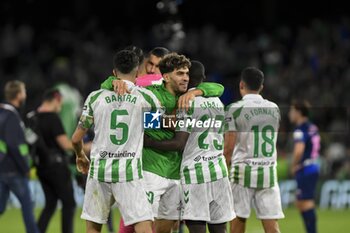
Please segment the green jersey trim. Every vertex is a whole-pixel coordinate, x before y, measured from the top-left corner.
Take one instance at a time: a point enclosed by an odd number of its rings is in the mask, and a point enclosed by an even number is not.
[[[139,179],[143,178],[142,173],[142,168],[141,159],[138,159],[137,161],[137,165],[138,175]]]
[[[91,97],[89,103],[89,115],[92,116],[93,114],[92,110],[92,106],[91,106],[98,98],[103,91],[104,90],[102,90],[98,92],[92,96]]]
[[[270,187],[273,187],[275,184],[275,173],[274,172],[275,170],[273,166],[272,166],[269,168],[270,172]]]
[[[191,180],[189,170],[187,166],[183,169],[183,173],[185,178],[185,183],[187,184],[191,184]]]
[[[258,167],[257,174],[257,188],[263,188],[264,178],[264,171],[263,167]]]
[[[213,162],[211,161],[209,161],[209,165],[208,163],[210,174],[211,180],[212,182],[217,180],[217,175],[215,170],[215,166]]]
[[[234,165],[231,171],[232,172],[230,178],[231,181],[237,184],[241,184],[245,187],[252,188],[257,188],[261,189],[266,188],[270,188],[276,185],[276,176],[275,178],[276,172],[276,167],[272,166],[266,167],[261,166],[257,167],[256,168],[248,165],[241,166],[239,165]],[[252,177],[255,178],[256,176],[256,179],[252,179]],[[251,181],[253,180],[254,182]]]
[[[114,183],[119,182],[119,160],[113,160],[112,163],[112,182]]]
[[[195,171],[198,184],[199,183],[204,183],[204,179],[202,165],[201,163],[196,163],[195,166]]]
[[[236,119],[240,116],[241,112],[242,112],[243,106],[241,106],[241,107],[234,111],[233,114],[233,118]]]
[[[250,187],[251,179],[251,166],[247,166],[249,165],[245,166],[244,175],[244,186],[246,187]]]
[[[238,183],[239,181],[239,166],[237,165],[234,166],[234,170],[233,179],[234,183]]]
[[[139,90],[138,89],[139,93],[141,93],[144,98],[151,106],[151,111],[155,111],[156,109],[156,105],[151,96]]]
[[[90,178],[93,178],[94,174],[94,161],[95,161],[92,157],[90,164]]]
[[[132,159],[127,159],[126,164],[126,181],[131,181],[133,180],[133,176],[132,163]]]
[[[219,165],[221,169],[223,177],[227,177],[227,172],[228,174],[227,169],[222,159],[223,158],[219,158]]]
[[[100,159],[99,161],[98,172],[98,181],[103,182],[105,181],[105,173],[106,161],[108,160],[104,159]]]

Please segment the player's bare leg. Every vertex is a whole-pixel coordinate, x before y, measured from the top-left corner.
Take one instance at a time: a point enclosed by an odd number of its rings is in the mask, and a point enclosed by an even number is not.
[[[134,226],[135,232],[138,233],[152,233],[152,221],[141,221],[143,222],[136,223]]]
[[[315,208],[315,204],[313,200],[297,200],[296,202],[296,206],[300,212],[303,212],[308,210],[311,209]]]
[[[173,227],[172,229],[172,233],[178,233],[179,232],[180,222],[181,221],[176,221],[176,222]]]
[[[188,228],[190,233],[206,233],[206,222],[204,221],[196,221],[186,220],[186,224]]]
[[[155,221],[155,225],[156,233],[171,233],[172,231],[172,229],[176,222],[175,220],[168,220],[162,219],[158,219]]]
[[[89,233],[100,233],[102,228],[102,224],[100,224],[93,222],[87,220],[86,223],[86,232]]]
[[[246,224],[246,220],[247,219],[243,218],[237,216],[236,218],[231,221],[230,228],[230,232],[233,233],[244,233],[245,231]]]
[[[278,222],[278,221],[274,219],[271,219],[267,220],[262,220],[262,223],[265,233],[280,233]]]
[[[209,232],[212,233],[224,233],[228,232],[226,230],[226,221],[225,223],[215,224],[208,224]]]
[[[122,233],[133,233],[135,232],[134,227],[134,225],[125,226],[123,218],[121,218],[120,221],[119,227],[119,231],[117,232]]]

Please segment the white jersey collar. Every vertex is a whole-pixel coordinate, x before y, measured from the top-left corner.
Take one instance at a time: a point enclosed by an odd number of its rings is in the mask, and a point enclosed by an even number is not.
[[[254,99],[253,100],[259,99],[263,99],[263,97],[261,95],[257,94],[247,94],[241,99],[246,100]]]

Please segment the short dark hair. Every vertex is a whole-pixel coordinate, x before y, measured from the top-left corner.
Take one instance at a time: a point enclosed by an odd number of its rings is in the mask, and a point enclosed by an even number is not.
[[[264,73],[260,70],[254,67],[248,67],[244,69],[241,74],[241,81],[243,81],[246,85],[248,89],[253,91],[257,91],[260,89],[264,82]]]
[[[14,100],[21,91],[22,86],[23,87],[25,88],[25,86],[24,82],[17,80],[11,80],[13,81],[9,81],[5,84],[4,91],[6,101],[10,101]]]
[[[204,81],[206,77],[205,74],[205,69],[204,65],[201,62],[194,60],[191,61],[191,66],[189,70],[189,88],[195,87],[197,86]]]
[[[141,64],[143,62],[144,58],[144,54],[142,49],[136,46],[132,45],[125,47],[124,50],[132,51],[133,52],[137,55],[139,60],[139,64]]]
[[[63,96],[61,95],[60,91],[56,88],[52,88],[47,90],[46,90],[43,95],[42,98],[43,101],[51,101],[56,98],[59,97],[59,98]]]
[[[139,59],[135,52],[128,50],[122,50],[118,52],[117,52],[115,56],[114,57],[114,68],[118,70],[120,72],[124,74],[128,74],[139,65]]]
[[[191,63],[190,60],[183,55],[180,55],[176,53],[171,53],[167,55],[160,61],[159,66],[159,67],[161,74],[169,73],[175,71],[173,70],[178,69],[186,67],[190,68],[191,67]]]
[[[294,99],[291,104],[291,106],[292,106],[305,117],[309,117],[311,105],[310,104],[307,100],[301,99]]]
[[[162,58],[166,55],[170,53],[170,52],[167,48],[161,47],[157,47],[153,48],[149,53],[148,56],[153,55],[157,57]]]

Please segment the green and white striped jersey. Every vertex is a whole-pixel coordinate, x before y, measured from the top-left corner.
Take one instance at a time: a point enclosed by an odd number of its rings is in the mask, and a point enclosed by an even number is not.
[[[95,136],[92,145],[90,157],[91,161],[89,173],[89,176],[102,182],[121,182],[130,181],[142,178],[142,170],[141,157],[142,153],[144,132],[143,125],[143,111],[148,111],[156,108],[160,106],[158,101],[153,93],[143,88],[137,87],[132,83],[124,80],[132,88],[131,93],[121,96],[111,91],[102,89],[95,91],[90,94],[85,102],[83,111],[80,120],[81,127],[85,128],[89,128],[94,125]]]
[[[227,131],[237,131],[237,137],[231,161],[230,179],[234,182],[250,188],[264,188],[273,187],[277,181],[276,175],[277,157],[276,144],[280,118],[280,112],[278,106],[274,103],[267,100],[256,94],[249,94],[244,96],[242,100],[227,106],[225,118]]]
[[[228,176],[225,158],[223,155],[223,143],[224,119],[224,106],[218,97],[213,97],[207,98],[203,97],[196,97],[192,103],[189,111],[182,118],[178,120],[177,131],[181,131],[190,133],[188,140],[184,149],[181,167],[181,182],[185,184],[196,184],[212,182]],[[183,120],[183,124],[179,122]]]

